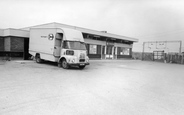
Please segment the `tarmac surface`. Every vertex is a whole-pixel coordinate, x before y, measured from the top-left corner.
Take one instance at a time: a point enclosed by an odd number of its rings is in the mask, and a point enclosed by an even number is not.
[[[15,61],[0,62],[0,115],[184,115],[184,65],[153,62],[134,60],[91,60],[89,65],[83,70],[76,68],[72,68],[67,70],[60,68],[58,68],[56,64],[47,62],[42,64],[38,64],[33,61],[19,61],[13,60]]]

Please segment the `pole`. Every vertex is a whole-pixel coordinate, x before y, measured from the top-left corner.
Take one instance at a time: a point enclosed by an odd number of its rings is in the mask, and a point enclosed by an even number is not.
[[[144,57],[144,48],[145,42],[143,42],[143,46],[142,57],[142,62],[144,59],[143,60]]]
[[[180,45],[179,54],[183,53],[182,52],[182,41],[180,41]]]

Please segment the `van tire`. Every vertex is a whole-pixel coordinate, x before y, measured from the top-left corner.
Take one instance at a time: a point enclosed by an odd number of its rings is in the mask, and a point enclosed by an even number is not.
[[[62,62],[63,61],[59,60],[58,65],[59,68],[63,67],[62,66]]]
[[[61,63],[63,68],[66,69],[70,68],[69,67],[68,63],[67,63],[66,59],[63,59]]]
[[[36,62],[37,63],[41,63],[42,61],[41,56],[40,58],[40,54],[36,54],[35,58]]]

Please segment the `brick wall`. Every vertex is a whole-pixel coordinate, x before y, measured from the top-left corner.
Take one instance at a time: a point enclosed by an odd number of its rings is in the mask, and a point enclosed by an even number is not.
[[[16,52],[24,52],[24,38],[12,37],[11,38],[11,51]]]

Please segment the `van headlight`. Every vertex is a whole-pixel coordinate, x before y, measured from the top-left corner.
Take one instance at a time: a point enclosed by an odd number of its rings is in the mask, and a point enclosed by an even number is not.
[[[68,58],[68,62],[71,63],[75,63],[75,59],[70,58],[69,60]]]
[[[87,64],[89,62],[89,58],[87,58],[86,60]]]
[[[72,59],[72,63],[75,63],[75,59]]]

